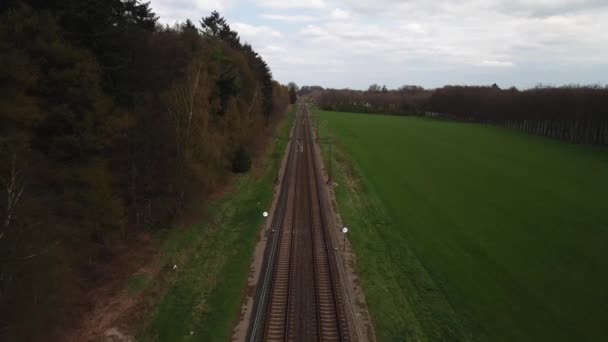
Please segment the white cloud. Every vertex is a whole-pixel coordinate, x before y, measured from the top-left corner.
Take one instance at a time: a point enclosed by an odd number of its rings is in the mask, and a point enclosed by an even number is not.
[[[233,0],[194,0],[193,2],[197,9],[203,11],[211,11],[216,10],[220,11],[225,10],[233,5]],[[174,1],[176,0],[170,2],[174,5],[178,3],[183,0]]]
[[[317,19],[313,16],[305,15],[299,15],[277,14],[262,14],[262,17],[266,19],[279,21],[286,22],[297,23],[314,21]]]
[[[399,29],[416,34],[425,34],[426,32],[424,28],[421,24],[413,22],[410,22],[399,26]]]
[[[227,16],[232,27],[266,58],[280,82],[314,83],[331,86],[364,88],[373,82],[396,86],[405,83],[419,83],[425,86],[436,86],[448,83],[469,84],[533,85],[540,82],[554,83],[605,83],[608,72],[608,9],[608,0],[464,0],[456,2],[420,0],[311,0],[304,1],[266,0],[229,1],[212,0],[152,0],[152,6],[162,17],[165,12],[172,18],[191,18],[195,20],[216,6]]]
[[[282,33],[278,30],[268,26],[259,26],[247,24],[245,23],[238,22],[231,24],[231,28],[237,31],[242,41],[251,44],[254,49],[259,50],[261,47],[270,45],[275,44],[277,40],[281,39],[283,37]]]
[[[287,52],[288,50],[285,48],[280,46],[272,45],[267,45],[269,46],[265,46],[260,49],[259,49],[262,53],[271,54],[283,54]]]
[[[281,32],[268,26],[260,26],[252,25],[244,23],[237,22],[237,23],[232,24],[232,28],[236,30],[241,36],[246,37],[265,37],[276,38],[282,36]]]
[[[207,15],[212,11],[216,10],[222,12],[226,11],[232,8],[236,0],[151,0],[151,6],[157,15],[159,15],[162,23],[172,24],[178,21],[181,22],[190,19],[196,22],[199,18]]]
[[[516,14],[543,17],[555,15],[561,15],[588,10],[595,10],[608,7],[608,2],[604,0],[513,0],[509,1],[494,1],[494,5],[499,9],[504,11],[516,13]]]
[[[513,63],[509,61],[489,60],[485,60],[480,63],[481,66],[490,67],[498,67],[502,68],[507,67],[513,67],[514,65]]]
[[[279,9],[283,10],[290,9],[322,9],[326,7],[326,4],[324,0],[305,0],[301,1],[279,0],[254,0],[257,5],[261,7],[273,9]]]
[[[330,16],[332,19],[341,20],[350,18],[350,16],[351,16],[349,12],[338,8],[336,8],[331,12]]]

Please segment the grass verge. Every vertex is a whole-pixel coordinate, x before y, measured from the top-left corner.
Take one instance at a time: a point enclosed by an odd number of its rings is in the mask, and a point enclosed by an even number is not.
[[[273,193],[273,186],[287,142],[278,138],[273,144],[272,151],[262,163],[262,172],[253,172],[237,178],[229,193],[208,208],[208,219],[185,229],[181,228],[168,231],[164,233],[160,259],[169,275],[168,287],[155,307],[149,321],[138,335],[138,339],[148,341],[225,341],[229,339],[232,326],[239,317],[240,304],[244,295],[250,263],[256,240],[257,233],[262,221],[261,212],[270,205]],[[280,135],[288,135],[294,116],[293,110],[282,123],[278,130]],[[134,289],[140,288],[140,280],[132,280]]]

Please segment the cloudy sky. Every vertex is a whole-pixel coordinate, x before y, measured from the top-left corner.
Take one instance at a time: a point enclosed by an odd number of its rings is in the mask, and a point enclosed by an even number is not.
[[[521,88],[531,87],[539,83],[557,85],[569,83],[588,84],[608,84],[608,0],[473,0],[445,1],[417,0],[210,0],[151,0],[154,9],[164,23],[169,24],[189,18],[195,22],[213,10],[218,10],[240,34],[242,40],[250,42],[272,68],[274,78],[283,83],[293,81],[300,85],[313,84],[331,87],[367,88],[371,83],[386,84],[390,89],[405,84],[415,84],[430,88],[451,84],[499,84],[502,88],[514,85]]]

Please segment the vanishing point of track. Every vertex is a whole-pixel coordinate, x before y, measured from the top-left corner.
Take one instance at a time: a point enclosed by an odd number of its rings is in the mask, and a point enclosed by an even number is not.
[[[265,256],[264,267],[258,285],[255,301],[255,305],[248,336],[248,341],[351,341],[342,296],[342,286],[336,262],[334,245],[330,233],[322,189],[324,183],[321,178],[314,147],[312,128],[306,105],[300,105],[298,111],[276,211],[271,224],[271,231]]]

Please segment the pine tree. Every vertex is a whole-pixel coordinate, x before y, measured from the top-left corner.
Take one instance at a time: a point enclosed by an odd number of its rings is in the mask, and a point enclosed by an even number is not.
[[[295,104],[297,101],[297,95],[296,88],[295,84],[289,87],[289,92],[290,104]]]

